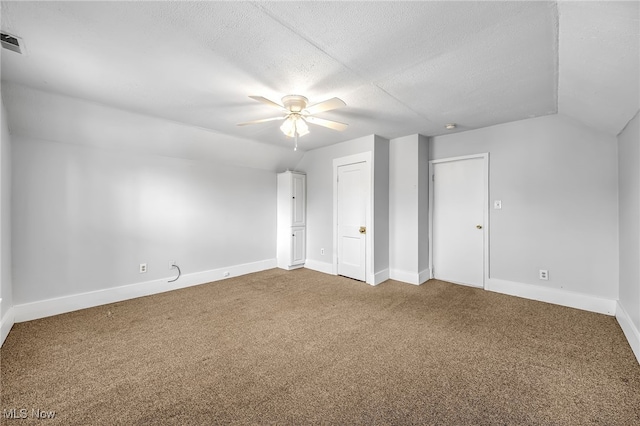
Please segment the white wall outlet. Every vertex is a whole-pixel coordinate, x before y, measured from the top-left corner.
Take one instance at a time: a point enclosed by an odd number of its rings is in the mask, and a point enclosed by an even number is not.
[[[168,267],[170,270],[173,269],[176,264],[176,261],[174,260],[170,260],[169,263]]]
[[[324,248],[321,248],[320,250],[320,254],[323,255],[325,255],[325,251]]]
[[[146,273],[147,271],[147,265],[146,263],[142,263],[140,264],[139,265],[139,273]]]
[[[501,209],[502,207],[501,200],[494,200],[494,209]]]
[[[549,274],[548,270],[539,270],[539,279],[542,280],[549,280]]]
[[[223,277],[228,277],[230,276],[230,272],[226,271],[223,273]]]

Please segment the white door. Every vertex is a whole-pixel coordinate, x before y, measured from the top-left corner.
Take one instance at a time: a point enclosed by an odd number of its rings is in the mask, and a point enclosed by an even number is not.
[[[305,213],[306,204],[305,195],[306,175],[294,173],[292,177],[292,226],[305,226],[305,222],[306,212]]]
[[[338,253],[337,274],[363,281],[366,280],[366,214],[366,208],[368,185],[368,175],[366,171],[366,163],[362,162],[338,167],[337,198],[337,207]]]
[[[306,259],[305,231],[305,227],[292,227],[292,234],[291,259],[290,266],[300,265],[305,263]]]
[[[485,158],[471,158],[452,161],[434,163],[432,168],[433,176],[433,220],[432,224],[433,236],[433,274],[435,278],[446,281],[480,287],[484,286],[484,264],[485,166]]]

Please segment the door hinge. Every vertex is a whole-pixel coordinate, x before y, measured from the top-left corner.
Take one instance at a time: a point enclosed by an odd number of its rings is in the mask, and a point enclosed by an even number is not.
[[[433,173],[432,178],[432,182],[436,181],[435,180],[435,176]]]

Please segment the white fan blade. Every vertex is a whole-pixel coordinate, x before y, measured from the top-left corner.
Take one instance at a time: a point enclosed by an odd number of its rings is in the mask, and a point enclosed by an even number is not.
[[[346,103],[340,99],[336,97],[313,105],[311,105],[304,109],[311,115],[326,111],[332,110],[338,108],[346,106]]]
[[[278,120],[282,120],[286,118],[286,116],[281,116],[283,117],[275,117],[263,119],[255,120],[247,122],[239,123],[238,122],[237,126],[243,126],[255,124],[272,121]]]
[[[261,96],[248,96],[251,98],[255,100],[266,104],[277,108],[282,110],[287,111],[283,106],[275,102]]]
[[[340,122],[329,120],[319,118],[310,116],[305,116],[304,119],[308,122],[312,124],[318,125],[329,128],[334,130],[341,131],[347,129],[348,125]]]

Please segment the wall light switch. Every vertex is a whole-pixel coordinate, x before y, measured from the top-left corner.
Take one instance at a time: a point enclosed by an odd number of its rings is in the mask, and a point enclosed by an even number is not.
[[[494,200],[494,209],[501,209],[502,207],[501,200]]]

